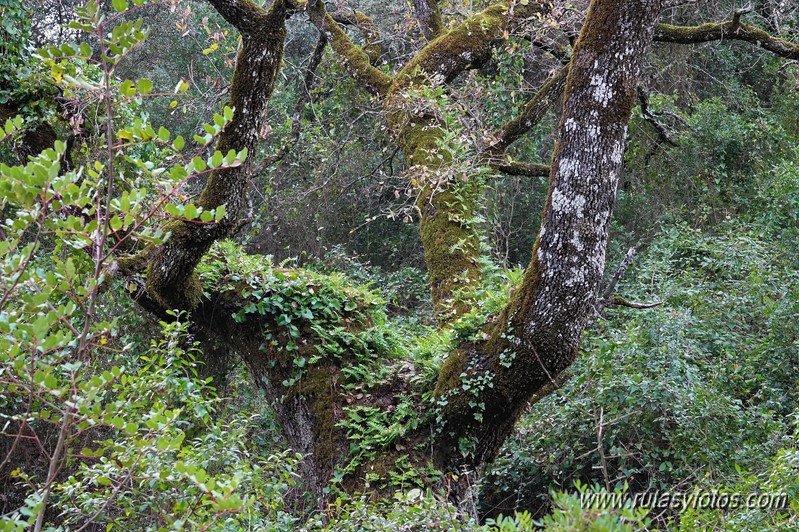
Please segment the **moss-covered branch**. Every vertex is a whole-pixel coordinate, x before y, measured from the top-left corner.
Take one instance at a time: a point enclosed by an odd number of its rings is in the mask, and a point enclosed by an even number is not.
[[[760,28],[731,19],[720,23],[708,23],[696,26],[680,26],[665,24],[659,24],[656,29],[655,41],[683,44],[694,44],[728,39],[744,41],[760,47],[786,59],[799,59],[799,44],[774,36]]]
[[[266,106],[274,88],[281,64],[285,37],[286,10],[282,0],[276,0],[268,11],[247,0],[211,0],[212,5],[235,26],[242,30],[242,39],[231,86],[230,106],[235,110],[233,119],[219,136],[216,149],[225,153],[232,149],[238,152],[244,149],[254,153],[264,121]],[[147,287],[151,296],[166,308],[193,308],[199,303],[201,292],[194,275],[195,267],[214,241],[228,234],[236,228],[246,200],[250,163],[246,162],[242,166],[215,170],[210,176],[197,204],[207,211],[223,205],[227,214],[219,224],[203,224],[177,220],[170,223],[164,228],[171,233],[170,239],[158,249],[150,264],[147,277]]]
[[[542,164],[519,161],[511,159],[506,158],[502,159],[491,159],[487,161],[490,167],[508,175],[530,177],[545,177],[550,175],[551,166]]]
[[[401,86],[411,82],[420,75],[439,78],[442,82],[450,80],[467,69],[481,65],[488,59],[494,46],[506,37],[507,32],[513,32],[521,26],[531,17],[545,15],[550,6],[549,2],[531,1],[525,5],[509,2],[500,2],[492,5],[483,11],[468,18],[464,22],[430,42],[405,65],[396,76],[397,83]]]
[[[369,59],[370,64],[375,65],[379,59],[382,53],[382,40],[379,29],[372,19],[360,10],[350,10],[340,9],[329,14],[338,24],[353,25],[360,29],[363,34],[364,42],[362,49]]]
[[[344,66],[351,76],[363,84],[365,88],[374,94],[384,96],[388,91],[391,85],[391,78],[381,71],[373,66],[368,53],[362,48],[354,44],[341,27],[330,14],[325,11],[324,4],[321,0],[313,0],[308,3],[308,14],[311,21],[316,25],[319,30],[325,34]]]

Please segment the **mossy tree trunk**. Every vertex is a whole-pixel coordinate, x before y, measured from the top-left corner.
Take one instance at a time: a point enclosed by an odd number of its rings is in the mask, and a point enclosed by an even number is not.
[[[522,283],[495,323],[486,328],[486,341],[463,345],[445,361],[435,392],[444,422],[436,446],[436,462],[443,467],[458,463],[477,472],[498,450],[531,397],[554,380],[575,358],[582,334],[592,315],[604,269],[609,226],[623,159],[627,125],[635,99],[635,90],[639,68],[652,37],[661,2],[636,0],[595,0],[591,5],[571,60],[542,226]]]
[[[233,119],[219,136],[216,149],[225,153],[232,149],[238,152],[245,149],[254,154],[264,123],[266,106],[271,96],[281,66],[286,32],[285,27],[287,8],[283,0],[276,0],[267,11],[251,0],[209,0],[216,10],[241,33],[241,40],[231,87],[230,106],[235,109]],[[228,235],[237,228],[245,206],[251,166],[249,157],[242,166],[217,170],[211,173],[197,204],[205,210],[225,206],[226,215],[219,224],[206,224],[176,220],[164,228],[171,232],[171,238],[152,255],[148,269],[147,286],[150,296],[165,308],[192,309],[200,302],[201,292],[193,271],[213,242]]]

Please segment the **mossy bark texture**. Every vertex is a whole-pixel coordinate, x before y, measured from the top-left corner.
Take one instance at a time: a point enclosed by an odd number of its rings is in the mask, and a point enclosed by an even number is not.
[[[219,136],[216,148],[226,154],[231,149],[238,151],[246,149],[253,154],[264,122],[266,106],[273,91],[281,64],[286,30],[285,25],[286,11],[282,0],[277,0],[267,11],[251,0],[209,0],[218,12],[241,31],[241,42],[231,87],[230,106],[234,108],[233,120]],[[238,167],[222,169],[212,172],[197,204],[207,210],[225,206],[226,215],[219,224],[204,224],[180,221],[174,221],[165,228],[171,232],[171,238],[158,249],[149,266],[147,278],[148,293],[165,308],[192,309],[199,303],[201,291],[194,274],[195,267],[214,241],[227,235],[236,228],[245,205],[250,164],[246,162]]]
[[[774,36],[763,29],[740,22],[736,19],[724,22],[703,24],[698,26],[678,26],[666,24],[658,24],[654,37],[656,41],[683,44],[694,44],[727,39],[745,41],[765,49],[781,57],[794,60],[799,59],[799,44],[794,43]]]
[[[437,463],[444,468],[460,463],[467,469],[478,469],[494,456],[533,393],[552,382],[575,358],[582,332],[592,315],[604,267],[609,225],[622,164],[627,125],[634,102],[639,67],[652,37],[661,2],[641,0],[594,0],[574,52],[567,83],[542,226],[524,281],[491,329],[487,329],[488,341],[464,345],[444,363],[436,390],[444,422],[436,447]]]
[[[395,447],[397,456],[421,440],[431,445],[423,454],[443,470],[477,470],[496,453],[531,396],[545,386],[574,359],[583,330],[591,315],[604,265],[609,223],[622,162],[627,123],[633,105],[639,65],[652,36],[660,2],[653,0],[596,0],[592,5],[572,59],[542,228],[524,279],[507,308],[486,330],[487,341],[462,344],[442,365],[435,391],[440,411],[430,417],[432,424],[402,436],[408,441]],[[226,205],[225,223],[212,227],[180,222],[171,225],[172,239],[154,254],[148,274],[148,291],[166,308],[192,308],[209,335],[217,335],[241,355],[258,384],[273,400],[278,419],[292,448],[306,456],[301,469],[306,488],[318,496],[349,449],[344,430],[339,423],[349,399],[341,391],[342,377],[352,356],[342,355],[315,363],[296,383],[291,380],[298,356],[310,360],[317,353],[313,330],[299,330],[298,353],[290,353],[281,342],[264,346],[264,337],[280,337],[274,316],[248,317],[243,323],[232,318],[248,302],[242,290],[219,291],[200,304],[201,287],[194,277],[195,267],[212,242],[234,229],[245,201],[248,171],[246,166],[213,172],[199,202],[205,209]],[[308,5],[309,16],[321,28],[351,73],[384,100],[385,114],[411,169],[408,178],[416,178],[421,231],[434,299],[444,323],[463,313],[469,305],[459,305],[456,296],[478,282],[479,235],[470,218],[476,212],[479,189],[468,179],[431,179],[452,160],[438,150],[448,133],[446,121],[435,113],[413,112],[406,97],[415,85],[442,83],[485,59],[504,32],[544,9],[544,3],[497,4],[433,40],[392,79],[369,63],[368,55],[351,41],[318,1]],[[242,32],[241,48],[231,90],[234,119],[219,139],[218,150],[254,149],[269,96],[273,90],[283,51],[285,9],[280,1],[265,11],[249,0],[210,0],[216,9]],[[454,493],[465,497],[466,483]]]
[[[311,0],[308,5],[309,17],[328,38],[343,65],[350,74],[384,102],[384,110],[393,134],[411,167],[407,177],[416,189],[420,231],[434,305],[440,324],[448,324],[470,309],[471,304],[466,295],[480,284],[481,278],[478,262],[480,250],[478,229],[474,221],[480,191],[473,181],[467,184],[455,179],[430,179],[429,176],[445,173],[449,161],[441,148],[441,142],[448,132],[439,117],[420,114],[407,100],[405,91],[414,86],[436,86],[451,80],[465,70],[481,65],[490,57],[493,47],[509,33],[523,26],[533,17],[545,16],[551,5],[547,2],[498,2],[446,32],[435,0],[421,0],[414,4],[424,31],[431,41],[423,48],[392,77],[375,68],[369,61],[368,51],[354,44],[332,16],[326,12],[321,0]],[[507,140],[491,154],[499,153],[538,120],[536,112],[547,105],[565,76],[561,76],[551,84],[545,98],[532,104],[518,124],[513,124]]]

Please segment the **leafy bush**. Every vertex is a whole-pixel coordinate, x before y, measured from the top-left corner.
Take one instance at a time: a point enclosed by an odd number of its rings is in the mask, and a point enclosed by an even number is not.
[[[794,318],[799,310],[799,280],[791,259],[749,227],[729,223],[719,235],[705,234],[682,225],[662,232],[619,290],[637,300],[664,299],[664,305],[652,310],[608,310],[607,319],[590,331],[570,381],[561,389],[535,405],[487,476],[483,510],[490,514],[516,507],[540,514],[549,505],[548,488],[553,485],[562,489],[576,481],[601,483],[611,489],[628,483],[632,491],[686,489],[707,477],[719,479],[740,467],[748,467],[774,452],[786,428],[783,419],[799,405],[796,389],[799,326]]]

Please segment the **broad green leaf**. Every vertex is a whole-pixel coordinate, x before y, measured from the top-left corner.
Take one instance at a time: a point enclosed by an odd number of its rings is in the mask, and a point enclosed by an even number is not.
[[[198,211],[197,207],[193,204],[188,204],[184,206],[184,217],[190,220],[196,219],[198,215]]]
[[[209,166],[212,168],[217,168],[221,166],[222,165],[224,156],[223,155],[220,151],[215,151],[210,160],[210,162]]]
[[[148,78],[143,78],[138,80],[137,85],[139,92],[143,94],[147,94],[151,92],[153,88],[152,80],[151,82]]]

